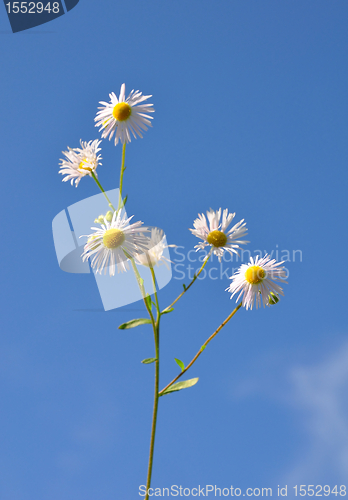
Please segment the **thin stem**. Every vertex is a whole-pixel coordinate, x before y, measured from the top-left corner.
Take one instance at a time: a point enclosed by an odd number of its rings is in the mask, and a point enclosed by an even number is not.
[[[153,328],[155,345],[155,353],[156,357],[155,366],[155,382],[154,401],[152,425],[148,469],[147,480],[146,495],[145,500],[148,500],[149,495],[148,491],[150,487],[151,482],[153,459],[156,428],[158,407],[159,392],[159,326],[161,314],[160,311],[157,295],[155,276],[152,266],[150,265],[156,303],[157,317],[155,322],[151,309],[151,308],[146,299],[146,294],[144,285],[144,281],[141,277],[133,258],[124,250],[125,255],[130,259],[140,290],[142,294],[145,306],[150,316]]]
[[[119,196],[118,207],[117,211],[119,211],[121,209],[122,203],[122,196],[123,180],[123,176],[125,169],[125,157],[126,143],[123,144],[122,154],[122,158],[120,175],[119,190]]]
[[[152,324],[155,333],[156,323],[150,307],[149,306],[146,300],[146,293],[144,285],[144,281],[141,277],[135,263],[133,258],[125,251],[124,252],[126,256],[127,256],[130,261],[137,280],[137,282],[141,292],[145,306],[149,314]]]
[[[160,310],[157,295],[155,276],[152,266],[150,265],[151,272],[154,289],[154,293],[155,297],[157,314],[156,327],[154,331],[155,349],[156,356],[155,369],[155,378],[154,399],[153,414],[151,434],[150,445],[148,468],[147,480],[146,489],[146,495],[145,500],[148,500],[149,496],[149,489],[151,484],[151,480],[153,463],[154,447],[156,430],[157,416],[158,411],[159,387],[159,336]]]
[[[194,363],[209,343],[219,332],[229,321],[234,315],[241,307],[242,305],[242,301],[232,312],[222,323],[215,331],[207,340],[202,346],[195,356],[182,372],[177,376],[163,389],[159,392],[159,396],[163,395],[164,391],[167,389],[179,379]]]
[[[115,209],[112,204],[105,191],[100,183],[97,178],[93,171],[92,170],[91,174],[93,178],[108,202],[110,208],[112,208],[114,212],[115,210]]]
[[[192,280],[188,286],[184,288],[184,291],[167,307],[162,312],[162,313],[166,311],[172,307],[189,289],[191,287],[198,277],[203,270],[207,263],[212,253],[213,248],[211,248],[209,253],[205,259],[202,265],[197,274],[195,274]]]
[[[150,263],[150,268],[154,290],[155,301],[157,313],[157,318],[159,319],[160,314],[161,314],[159,306],[158,298],[157,294],[156,283],[155,274],[152,266]]]

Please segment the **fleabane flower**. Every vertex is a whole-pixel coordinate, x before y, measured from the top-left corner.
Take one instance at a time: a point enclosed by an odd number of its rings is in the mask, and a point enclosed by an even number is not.
[[[164,250],[169,247],[173,247],[176,245],[165,245],[165,236],[163,230],[156,228],[151,228],[151,236],[147,238],[147,251],[141,254],[137,254],[135,257],[138,263],[147,267],[153,267],[159,264],[164,263],[168,269],[169,268],[168,263],[170,260],[166,258],[163,254]]]
[[[150,121],[152,117],[146,113],[153,113],[154,109],[152,104],[142,104],[152,95],[143,96],[141,92],[132,90],[126,99],[125,96],[125,84],[122,84],[120,92],[119,99],[113,92],[109,94],[110,102],[108,103],[101,101],[102,107],[100,107],[95,118],[96,124],[103,131],[102,138],[108,138],[111,140],[115,132],[115,146],[119,141],[123,144],[131,142],[131,132],[135,138],[138,136],[142,137],[142,132],[147,130],[148,126],[152,126]]]
[[[121,217],[121,211],[115,212],[110,223],[104,216],[104,223],[101,228],[91,227],[95,232],[87,236],[88,240],[84,247],[84,251],[82,255],[83,261],[90,259],[91,267],[101,274],[103,270],[105,275],[108,267],[110,276],[114,276],[116,268],[122,272],[128,269],[127,257],[133,258],[135,254],[142,252],[147,249],[147,238],[143,233],[148,232],[148,227],[141,227],[144,222],[129,223],[133,216],[127,218],[125,214]]]
[[[282,265],[284,261],[278,262],[274,259],[271,260],[269,256],[265,255],[261,259],[258,255],[254,260],[251,256],[249,264],[242,264],[237,272],[231,277],[232,281],[230,285],[226,290],[232,293],[231,298],[235,295],[239,293],[236,299],[237,303],[242,295],[242,306],[252,309],[256,302],[256,308],[261,307],[261,300],[263,305],[273,305],[279,301],[279,296],[284,294],[282,289],[275,281],[279,281],[283,283],[287,283],[284,279],[286,276],[286,271]]]
[[[219,210],[215,211],[211,209],[207,212],[208,223],[204,214],[199,214],[198,218],[193,222],[194,229],[189,229],[194,235],[204,240],[195,246],[196,250],[204,250],[206,246],[211,246],[213,252],[218,258],[220,262],[225,250],[231,254],[238,254],[239,245],[249,243],[249,242],[241,239],[247,234],[246,224],[243,219],[228,230],[228,227],[235,216],[235,213],[228,213],[228,208],[223,211],[221,224],[220,222],[221,212],[221,207]]]
[[[80,141],[81,148],[68,148],[68,151],[62,151],[66,158],[61,160],[59,173],[67,176],[62,179],[63,183],[71,179],[71,184],[72,186],[75,180],[75,186],[77,187],[82,177],[89,175],[92,176],[92,172],[97,176],[96,170],[99,164],[101,164],[101,155],[96,154],[102,149],[99,146],[101,140],[97,140],[86,142]]]

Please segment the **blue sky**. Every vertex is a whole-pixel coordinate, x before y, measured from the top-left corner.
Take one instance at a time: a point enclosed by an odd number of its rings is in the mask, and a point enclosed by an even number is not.
[[[170,244],[180,245],[186,254],[198,241],[188,230],[199,213],[222,207],[236,213],[236,220],[246,219],[250,251],[301,250],[287,265],[289,276],[284,297],[277,306],[256,311],[240,311],[201,356],[189,374],[200,379],[196,387],[161,398],[152,485],[161,488],[179,485],[189,488],[209,484],[219,487],[273,487],[288,485],[288,497],[292,498],[295,484],[342,485],[348,476],[348,343],[346,318],[347,110],[347,3],[343,1],[234,1],[178,0],[172,3],[157,0],[126,2],[81,0],[67,15],[28,31],[12,35],[4,7],[0,16],[1,61],[2,227],[2,327],[0,353],[1,500],[102,500],[139,498],[138,488],[146,479],[153,390],[153,366],[139,363],[154,353],[150,327],[119,331],[117,325],[145,313],[141,302],[104,313],[94,276],[62,273],[57,263],[52,236],[52,219],[66,207],[97,193],[93,180],[85,178],[76,190],[57,175],[62,150],[99,137],[93,121],[98,104],[125,82],[127,92],[134,88],[151,95],[156,110],[152,129],[127,147],[125,186],[128,213],[148,225],[163,228]],[[199,280],[178,304],[174,313],[163,318],[161,337],[161,386],[177,375],[176,357],[187,363],[234,306],[225,290],[230,283],[225,273],[219,280]],[[99,178],[106,189],[115,189],[118,183],[121,148],[104,139]],[[173,279],[160,293],[160,304],[165,308],[183,288],[176,255],[172,251]],[[239,264],[224,262],[223,271]]]

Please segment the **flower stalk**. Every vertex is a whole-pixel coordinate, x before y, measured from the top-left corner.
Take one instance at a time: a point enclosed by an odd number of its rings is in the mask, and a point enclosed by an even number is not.
[[[151,433],[148,469],[146,488],[146,495],[145,500],[148,500],[149,494],[149,490],[151,482],[153,463],[154,449],[156,429],[158,408],[159,392],[159,364],[160,360],[159,339],[159,327],[161,315],[158,300],[156,286],[155,274],[152,266],[150,266],[154,290],[156,310],[157,310],[157,318],[155,324],[154,330],[155,352],[156,361],[155,362],[155,377],[154,398],[153,413]]]
[[[242,301],[232,312],[222,323],[215,331],[206,341],[191,361],[182,372],[178,375],[165,387],[159,392],[159,396],[162,396],[164,392],[178,380],[182,375],[188,371],[188,370],[194,363],[202,353],[208,344],[230,320],[242,306]]]
[[[159,327],[161,314],[158,301],[155,276],[152,265],[150,267],[153,284],[157,317],[155,321],[150,305],[146,299],[146,293],[143,280],[140,275],[134,260],[128,254],[127,256],[131,262],[137,281],[139,287],[142,294],[144,303],[150,317],[154,333],[155,353],[155,380],[153,414],[151,432],[149,457],[147,478],[146,495],[145,500],[147,500],[149,496],[148,492],[151,484],[152,471],[153,465],[154,448],[156,429],[158,408],[159,392],[159,357],[160,353],[159,348]]]
[[[91,172],[91,174],[97,185],[101,191],[104,195],[107,201],[110,208],[115,212],[115,209],[111,202],[102,186],[94,173],[95,172]]]
[[[123,179],[123,175],[126,168],[125,165],[125,159],[126,141],[123,145],[122,152],[122,157],[120,175],[119,188],[119,192],[118,211],[122,208],[122,199]]]
[[[213,248],[211,248],[202,265],[198,272],[194,276],[192,280],[188,286],[184,288],[184,291],[168,306],[162,311],[162,314],[167,312],[168,310],[172,308],[172,307],[190,288],[196,280],[203,270],[207,263],[212,253]]]

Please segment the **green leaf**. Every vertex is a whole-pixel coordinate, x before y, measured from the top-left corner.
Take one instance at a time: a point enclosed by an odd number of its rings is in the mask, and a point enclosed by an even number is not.
[[[186,291],[186,287],[187,288],[185,284],[183,284],[184,291]]]
[[[152,310],[152,302],[150,294],[149,296],[148,294],[145,298],[146,303],[149,309]]]
[[[191,379],[176,383],[172,385],[161,394],[160,395],[162,396],[169,393],[181,390],[187,388],[191,387],[197,383],[199,379],[198,376],[197,378]]]
[[[205,349],[207,347],[205,346],[207,345],[202,345],[201,348],[202,353]]]
[[[128,197],[128,195],[126,195],[123,201],[122,208],[124,207],[127,201]]]
[[[144,364],[149,364],[155,362],[156,360],[156,358],[147,358],[143,360],[140,362]]]
[[[174,358],[177,364],[178,364],[182,371],[184,371],[185,367],[184,363],[180,360],[176,358]]]
[[[171,312],[175,309],[172,307],[173,308],[163,310],[161,313],[161,315],[170,313]]]
[[[124,329],[128,329],[133,328],[139,326],[143,324],[151,324],[151,320],[149,319],[139,318],[141,319],[135,319],[131,320],[128,322],[121,324],[118,328],[122,330]]]

